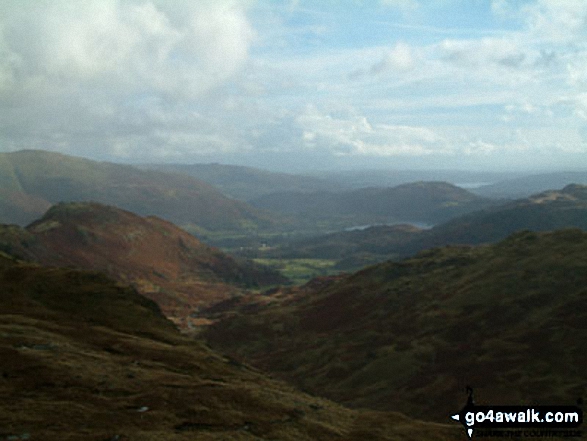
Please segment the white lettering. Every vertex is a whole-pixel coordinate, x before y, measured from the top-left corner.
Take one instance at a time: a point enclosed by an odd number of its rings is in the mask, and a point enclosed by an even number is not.
[[[506,418],[506,422],[515,422],[516,420],[516,414],[514,413],[507,413],[505,414]]]

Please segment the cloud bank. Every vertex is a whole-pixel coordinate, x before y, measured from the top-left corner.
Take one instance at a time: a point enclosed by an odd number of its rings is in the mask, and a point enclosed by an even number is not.
[[[29,148],[49,149],[101,159],[135,161],[193,161],[229,159],[238,163],[286,152],[300,159],[319,157],[328,169],[328,158],[372,158],[375,166],[391,158],[415,158],[428,166],[520,167],[553,164],[560,168],[587,164],[587,83],[587,2],[580,0],[493,1],[484,9],[464,1],[430,2],[386,0],[368,5],[349,2],[336,7],[308,1],[285,2],[222,0],[183,1],[145,0],[6,0],[0,3],[0,149],[7,151]]]

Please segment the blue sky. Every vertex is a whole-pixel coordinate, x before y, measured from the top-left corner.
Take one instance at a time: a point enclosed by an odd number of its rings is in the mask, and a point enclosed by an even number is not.
[[[587,169],[587,2],[583,0],[349,0],[343,1],[189,0],[5,0],[0,3],[0,150],[44,149],[97,159],[124,162],[218,162],[251,165],[278,170],[373,168],[427,168],[493,170]]]

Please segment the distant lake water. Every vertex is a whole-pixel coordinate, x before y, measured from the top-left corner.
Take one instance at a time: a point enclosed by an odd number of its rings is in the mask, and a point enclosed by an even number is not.
[[[345,228],[344,231],[359,231],[364,230],[371,227],[382,226],[388,226],[408,224],[412,225],[418,228],[425,229],[430,229],[435,225],[421,222],[407,221],[402,222],[397,222],[386,224],[373,224],[354,226]]]

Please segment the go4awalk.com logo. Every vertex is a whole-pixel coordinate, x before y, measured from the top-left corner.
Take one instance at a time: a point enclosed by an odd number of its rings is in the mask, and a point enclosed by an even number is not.
[[[472,389],[467,387],[469,396],[466,404],[460,412],[451,416],[453,420],[460,422],[465,428],[470,439],[478,428],[484,430],[476,433],[476,437],[508,437],[512,438],[523,437],[537,438],[542,437],[580,437],[583,433],[577,428],[583,423],[583,412],[578,406],[493,406],[485,405],[481,406],[474,403]]]

